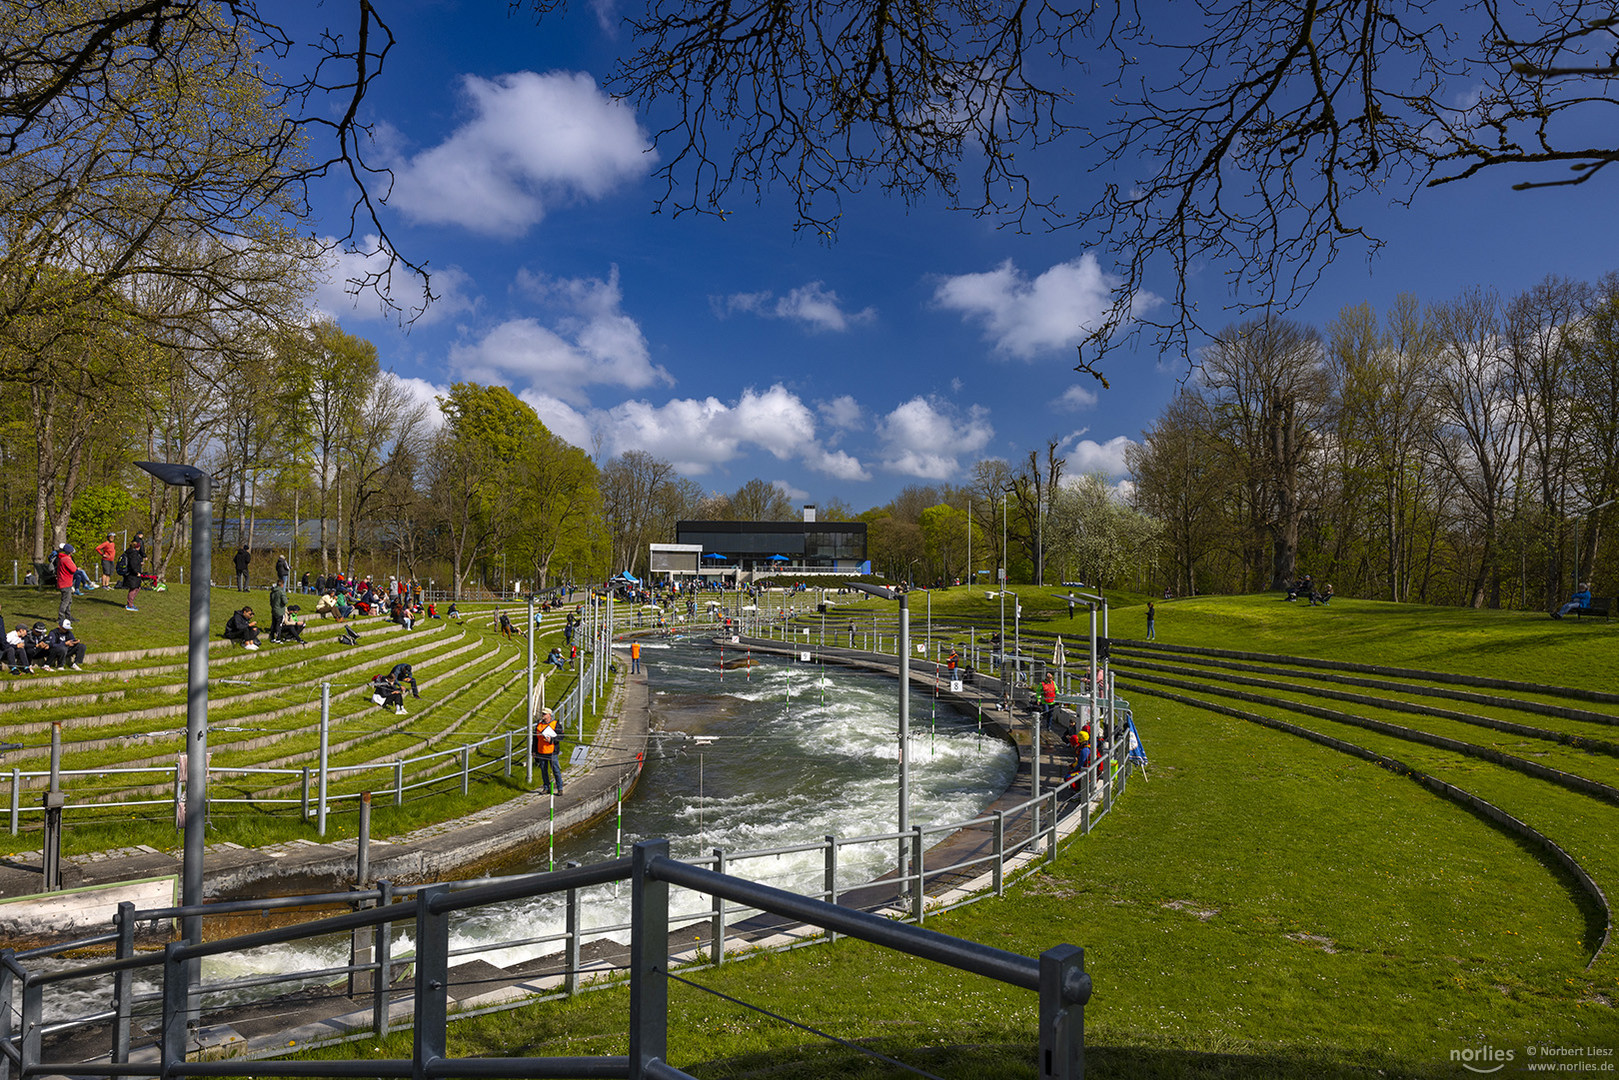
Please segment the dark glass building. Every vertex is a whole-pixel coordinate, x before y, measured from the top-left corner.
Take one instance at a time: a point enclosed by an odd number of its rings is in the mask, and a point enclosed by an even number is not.
[[[680,521],[676,523],[676,543],[701,546],[703,570],[738,568],[743,571],[834,572],[853,574],[867,571],[867,524],[863,522],[816,522],[813,507],[807,507],[803,521],[773,522],[730,521]]]

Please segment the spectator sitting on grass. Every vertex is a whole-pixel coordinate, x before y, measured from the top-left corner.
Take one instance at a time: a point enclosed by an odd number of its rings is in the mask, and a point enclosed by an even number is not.
[[[259,648],[257,641],[260,632],[251,606],[245,606],[234,613],[227,622],[223,634],[224,640],[240,642],[246,650],[255,650]]]
[[[559,671],[566,666],[567,661],[563,654],[562,649],[558,646],[554,646],[546,658],[546,662],[551,664]]]
[[[315,613],[321,617],[337,618],[337,599],[332,593],[328,592],[320,595],[316,602]]]
[[[346,592],[340,592],[336,598],[336,617],[339,621],[348,620],[355,608]]]
[[[48,665],[58,669],[70,666],[73,671],[80,671],[86,652],[86,645],[74,636],[70,626],[64,624],[48,631],[45,641],[48,651]]]
[[[405,709],[403,705],[403,689],[388,673],[374,677],[372,681],[373,701],[384,708],[392,708],[397,715],[405,715]]]

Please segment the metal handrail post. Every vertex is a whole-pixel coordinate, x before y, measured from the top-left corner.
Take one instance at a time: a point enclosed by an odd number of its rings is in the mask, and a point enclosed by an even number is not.
[[[1046,862],[1054,862],[1057,854],[1059,809],[1058,791],[1054,790],[1049,794],[1050,807],[1047,819],[1049,823],[1047,827],[1047,834],[1045,844]]]
[[[665,1060],[667,1053],[667,1023],[668,989],[666,972],[669,925],[669,883],[654,878],[648,872],[649,863],[655,858],[669,859],[669,842],[665,839],[637,842],[632,851],[632,902],[630,959],[629,1052],[630,1080],[644,1080],[649,1074],[649,1067]]]
[[[319,733],[318,766],[317,832],[321,836],[325,837],[327,824],[327,803],[329,776],[329,757],[330,682],[321,682],[321,691]]]
[[[25,1077],[30,1066],[38,1064],[42,1058],[43,1030],[43,987],[26,973],[22,981],[21,1006],[21,1055],[19,1075]]]
[[[1006,833],[1005,826],[1005,812],[1001,810],[994,810],[993,843],[995,858],[993,872],[993,889],[996,896],[1004,896],[1005,842]]]
[[[824,868],[825,900],[831,904],[836,904],[838,896],[837,883],[838,855],[838,847],[835,835],[827,834],[825,838],[826,850]],[[837,941],[837,933],[828,931],[828,941]]]
[[[711,960],[715,967],[724,963],[726,928],[726,901],[716,894],[712,899]],[[725,873],[726,855],[723,849],[713,848],[716,872]]]
[[[1091,980],[1084,970],[1084,949],[1071,945],[1061,945],[1048,950],[1039,957],[1040,1080],[1082,1080],[1084,1073],[1084,1007],[1091,995]]]
[[[416,945],[413,1044],[413,1080],[427,1080],[432,1067],[446,1057],[449,918],[448,912],[435,913],[433,909],[435,899],[448,894],[448,885],[435,884],[418,891],[416,910]]]
[[[12,1056],[12,1011],[11,1004],[14,994],[15,972],[14,949],[7,948],[0,951],[0,1080],[11,1080],[20,1074],[20,1069],[14,1071]]]
[[[376,967],[372,985],[373,1035],[380,1040],[389,1032],[389,992],[392,978],[391,949],[392,926],[388,921],[376,924],[373,951]],[[377,882],[379,893],[376,906],[387,907],[393,903],[393,888],[391,882],[384,879]]]
[[[461,788],[460,792],[464,797],[469,793],[470,771],[470,760],[471,746],[463,746],[461,756]]]
[[[166,944],[163,966],[161,1029],[159,1048],[159,1063],[165,1076],[174,1065],[183,1064],[186,1058],[188,1008],[187,961],[180,958],[180,951],[186,943],[182,941],[171,941]]]
[[[131,1039],[130,1027],[133,1001],[133,969],[122,969],[114,974],[112,996],[114,1017],[111,1062],[120,1064],[128,1062]],[[118,936],[115,958],[122,960],[134,957],[135,906],[132,901],[119,902],[114,918]]]
[[[912,827],[910,836],[911,862],[915,869],[914,887],[912,891],[912,916],[919,925],[924,919],[925,883],[925,874],[923,844],[923,828],[919,825]]]
[[[575,886],[566,890],[565,927],[567,938],[565,950],[565,967],[563,975],[563,991],[568,996],[572,996],[578,992],[578,978],[581,961],[581,919],[580,890]]]

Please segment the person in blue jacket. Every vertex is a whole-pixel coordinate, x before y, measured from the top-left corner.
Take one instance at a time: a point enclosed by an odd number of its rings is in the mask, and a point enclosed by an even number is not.
[[[1574,593],[1570,601],[1566,603],[1557,611],[1551,614],[1553,618],[1560,618],[1576,609],[1585,609],[1590,607],[1592,596],[1589,583],[1585,583],[1581,586],[1580,590]]]

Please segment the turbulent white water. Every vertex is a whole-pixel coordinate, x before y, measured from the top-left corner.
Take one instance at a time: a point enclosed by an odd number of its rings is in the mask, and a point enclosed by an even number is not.
[[[892,678],[768,657],[752,668],[721,670],[717,652],[689,644],[643,643],[642,664],[649,672],[653,732],[640,785],[616,819],[528,854],[509,873],[612,858],[640,839],[668,837],[675,857],[691,859],[722,848],[730,858],[737,852],[895,832],[898,800],[897,687]],[[1016,752],[999,740],[981,734],[975,717],[958,714],[921,687],[912,687],[910,726],[910,824],[924,826],[972,819],[1004,790],[1016,772]],[[563,933],[562,898],[549,896],[465,914],[453,924],[451,950],[472,949],[478,958],[503,967],[558,951],[556,943],[508,947],[504,942]],[[347,939],[333,939],[206,961],[204,984],[250,974],[305,972],[347,963]],[[730,862],[727,872],[806,893],[822,889],[824,855],[818,850]],[[839,853],[839,889],[849,889],[893,869],[897,842],[844,846]],[[606,887],[585,892],[583,923],[586,930],[628,923],[628,889]],[[711,900],[676,890],[670,901],[673,914],[706,912]],[[394,938],[396,958],[414,950],[407,927]],[[590,752],[606,758],[623,751],[603,744]],[[728,648],[724,659],[734,662],[742,653]],[[244,998],[269,992],[259,989],[241,993]],[[627,930],[608,935],[627,942]],[[211,994],[210,1005],[231,999]]]

